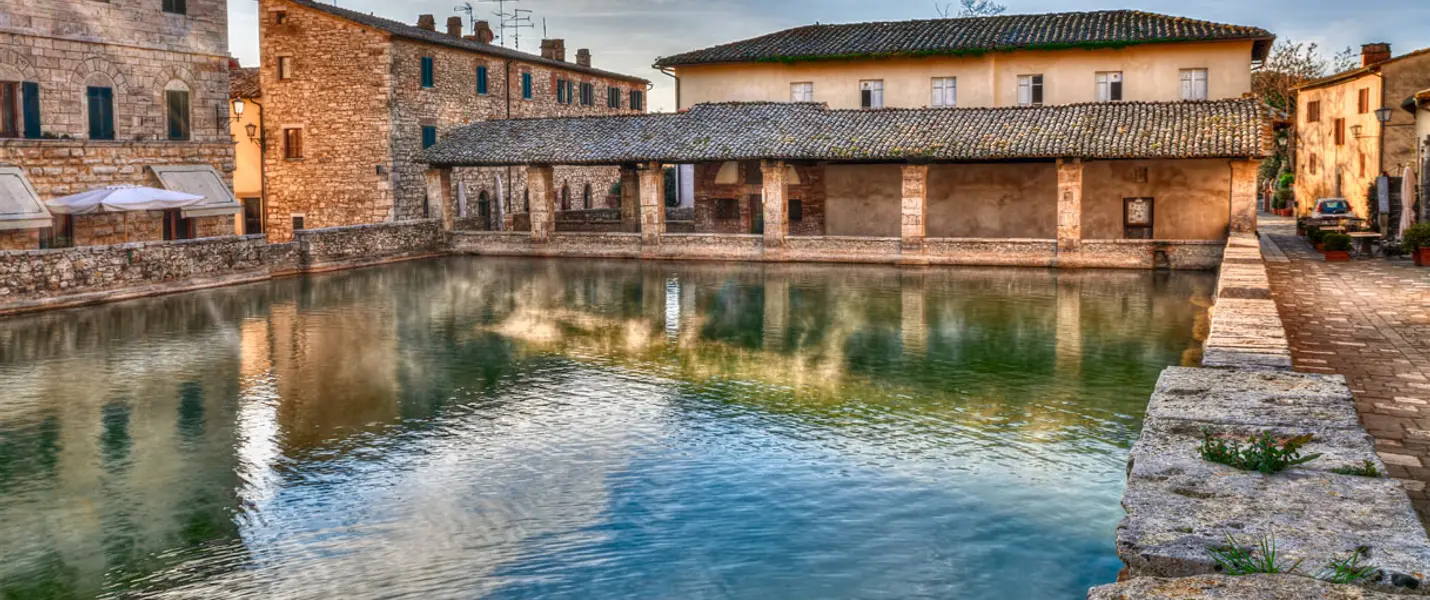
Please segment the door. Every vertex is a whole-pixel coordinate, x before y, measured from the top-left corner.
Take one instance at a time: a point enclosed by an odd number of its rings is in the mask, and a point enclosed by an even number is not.
[[[762,194],[749,195],[749,205],[751,213],[750,228],[750,233],[755,234],[764,234],[763,207]]]
[[[1129,239],[1154,239],[1154,199],[1147,197],[1124,198],[1124,238]]]

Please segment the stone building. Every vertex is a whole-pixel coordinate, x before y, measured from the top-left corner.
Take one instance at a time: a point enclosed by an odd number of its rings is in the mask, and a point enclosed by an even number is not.
[[[232,234],[236,206],[229,190],[233,152],[227,126],[228,82],[227,3],[223,0],[190,0],[184,1],[0,0],[0,194],[0,249],[26,249],[70,245],[94,245]],[[208,196],[204,205],[186,210],[68,217],[50,214],[42,203],[53,198],[116,184],[132,184],[175,188]]]
[[[236,220],[237,232],[242,235],[251,235],[264,233],[263,199],[264,195],[262,131],[264,110],[259,68],[238,68],[236,64],[231,70],[230,101],[230,131],[234,141],[234,168],[233,187],[235,196],[243,207],[242,217]]]
[[[544,40],[541,57],[494,45],[490,28],[483,22],[475,23],[473,35],[465,35],[460,17],[449,19],[445,31],[437,31],[432,15],[423,15],[416,26],[308,0],[260,0],[261,86],[263,91],[265,210],[269,239],[289,240],[295,227],[315,228],[423,218],[431,213],[422,165],[413,158],[456,127],[491,119],[644,113],[647,80],[593,68],[590,51],[582,50],[568,63],[563,40]],[[525,223],[515,215],[526,211],[526,174],[518,169],[461,170],[451,183],[459,199],[458,217],[475,217],[477,228]],[[569,168],[556,175],[569,209],[609,207],[609,193],[618,176],[614,169]]]
[[[1415,162],[1417,145],[1414,116],[1397,109],[1405,99],[1430,86],[1430,48],[1394,57],[1389,44],[1376,43],[1363,46],[1361,67],[1307,83],[1297,88],[1299,113],[1296,120],[1295,187],[1298,215],[1306,215],[1313,211],[1317,200],[1324,198],[1346,198],[1358,217],[1369,218],[1371,207],[1368,197],[1371,188],[1382,175],[1396,177],[1390,189],[1399,190],[1398,175]]]

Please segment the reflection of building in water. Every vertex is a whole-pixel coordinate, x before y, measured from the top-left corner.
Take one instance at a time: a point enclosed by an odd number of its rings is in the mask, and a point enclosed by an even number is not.
[[[1056,352],[1057,370],[1062,373],[1076,374],[1081,372],[1082,356],[1082,320],[1081,316],[1082,294],[1079,278],[1073,277],[1064,279],[1060,277],[1057,285],[1056,306],[1057,327]]]

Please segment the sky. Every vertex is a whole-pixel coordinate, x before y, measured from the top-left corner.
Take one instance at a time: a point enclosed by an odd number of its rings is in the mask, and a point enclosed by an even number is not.
[[[672,111],[674,102],[673,80],[650,67],[656,58],[808,24],[937,18],[935,3],[930,0],[619,0],[507,0],[506,8],[531,10],[535,28],[522,31],[520,49],[537,53],[544,23],[546,37],[565,39],[569,61],[578,48],[591,48],[594,67],[645,77],[655,84],[648,101],[650,111]],[[1146,0],[1117,2],[1101,0],[1003,0],[1009,14],[1128,8],[1268,29],[1282,39],[1319,43],[1328,59],[1339,48],[1371,42],[1390,42],[1396,55],[1430,45],[1430,2],[1401,2],[1393,9],[1368,11],[1363,3],[1349,0]],[[435,14],[439,28],[464,0],[337,0],[341,6],[413,24],[421,13]],[[245,67],[258,65],[257,0],[230,0],[230,49]],[[495,22],[496,2],[474,2],[478,18]]]

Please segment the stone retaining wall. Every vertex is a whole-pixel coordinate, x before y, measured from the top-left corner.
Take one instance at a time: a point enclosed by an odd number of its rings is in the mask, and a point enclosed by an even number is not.
[[[299,231],[294,233],[301,259],[300,267],[306,271],[320,271],[354,267],[445,254],[449,249],[440,219],[426,219],[406,222],[372,224]]]
[[[1219,277],[1216,303],[1212,309],[1211,330],[1204,348],[1203,367],[1223,368],[1289,370],[1292,366],[1291,352],[1275,302],[1271,298],[1270,283],[1262,257],[1259,238],[1252,236],[1236,236],[1228,241]]]

